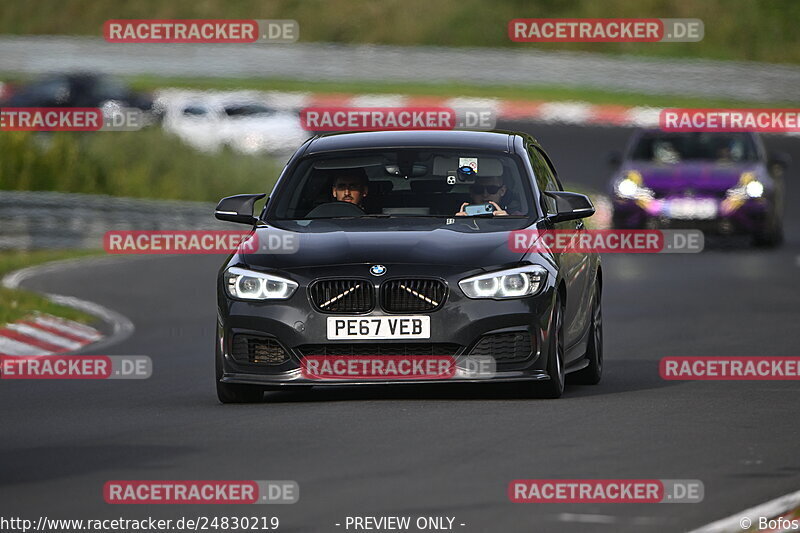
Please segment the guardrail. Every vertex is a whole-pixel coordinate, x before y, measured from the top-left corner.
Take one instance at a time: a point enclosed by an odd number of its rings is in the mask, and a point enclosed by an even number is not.
[[[216,220],[213,215],[215,203],[200,202],[147,200],[96,195],[48,192],[10,191],[0,191],[0,249],[82,249],[103,248],[103,234],[110,230],[151,230],[232,229],[231,225]]]
[[[123,45],[105,42],[101,37],[73,36],[24,36],[2,35],[0,39],[0,72],[36,74],[74,70],[88,70],[123,76],[144,75],[175,77],[254,77],[313,81],[452,82],[480,85],[589,87],[605,90],[663,95],[700,96],[757,102],[772,101],[797,101],[800,96],[800,67],[752,62],[650,58],[580,52],[546,51],[533,48],[456,48],[421,46],[353,45],[298,42],[288,45],[184,44],[152,43]]]

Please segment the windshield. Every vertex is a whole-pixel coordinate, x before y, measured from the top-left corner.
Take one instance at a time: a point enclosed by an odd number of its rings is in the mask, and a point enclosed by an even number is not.
[[[295,219],[382,217],[526,217],[532,214],[530,186],[521,169],[518,159],[506,154],[477,152],[472,150],[442,149],[392,149],[318,155],[301,161],[291,174],[283,178],[271,205],[275,206],[269,218],[288,220]]]
[[[675,164],[687,160],[711,161],[723,163],[728,162],[751,162],[757,160],[757,151],[750,134],[742,133],[671,133],[648,132],[641,136],[632,150],[632,159],[657,163]]]
[[[184,108],[182,112],[184,116],[189,116],[193,117],[198,116],[204,116],[208,113],[207,109],[201,106],[195,105],[189,105]]]

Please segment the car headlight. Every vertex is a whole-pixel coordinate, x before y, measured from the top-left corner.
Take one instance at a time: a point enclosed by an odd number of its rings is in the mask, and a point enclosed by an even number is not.
[[[625,178],[617,184],[617,191],[620,196],[625,197],[634,197],[639,188],[639,186],[632,180]]]
[[[230,297],[248,300],[283,300],[288,298],[294,293],[298,286],[296,282],[288,279],[273,275],[249,270],[238,267],[231,267],[224,272],[224,281],[226,292]]]
[[[468,298],[479,299],[479,298],[500,299],[517,298],[536,295],[544,288],[547,277],[547,270],[539,265],[528,265],[528,266],[474,276],[460,281],[459,286]]]
[[[757,198],[762,196],[764,191],[764,187],[762,183],[758,181],[750,181],[745,187],[745,192],[749,197],[753,198]]]
[[[727,195],[730,197],[742,199],[751,198],[759,198],[763,196],[764,192],[764,187],[763,183],[759,181],[754,172],[746,172],[741,175],[736,187],[732,188],[727,191]]]
[[[643,187],[643,179],[640,173],[630,169],[621,180],[616,183],[614,188],[617,196],[628,199],[650,199],[654,197],[653,191],[649,188]]]

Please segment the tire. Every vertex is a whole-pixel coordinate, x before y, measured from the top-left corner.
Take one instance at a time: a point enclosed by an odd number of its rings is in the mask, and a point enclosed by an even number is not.
[[[586,357],[589,362],[587,367],[574,373],[570,374],[569,379],[570,383],[586,385],[595,385],[601,380],[603,367],[603,332],[601,298],[601,289],[596,280],[595,285],[595,289],[592,302],[591,314],[590,336],[587,348]]]
[[[217,341],[215,368],[217,397],[220,402],[224,404],[237,403],[254,403],[263,401],[264,390],[261,386],[224,383],[220,381],[223,375],[222,366],[222,357]]]
[[[558,296],[555,301],[553,310],[554,316],[553,323],[556,337],[554,342],[550,343],[551,348],[548,354],[547,369],[550,379],[543,382],[537,382],[532,390],[533,397],[545,399],[556,399],[561,397],[564,391],[565,385],[564,348],[563,313],[560,299]]]

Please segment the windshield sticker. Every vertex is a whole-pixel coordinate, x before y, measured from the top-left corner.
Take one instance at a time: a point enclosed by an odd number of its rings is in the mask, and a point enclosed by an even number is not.
[[[458,167],[469,166],[473,169],[473,171],[477,173],[478,169],[478,158],[470,157],[459,158]]]

